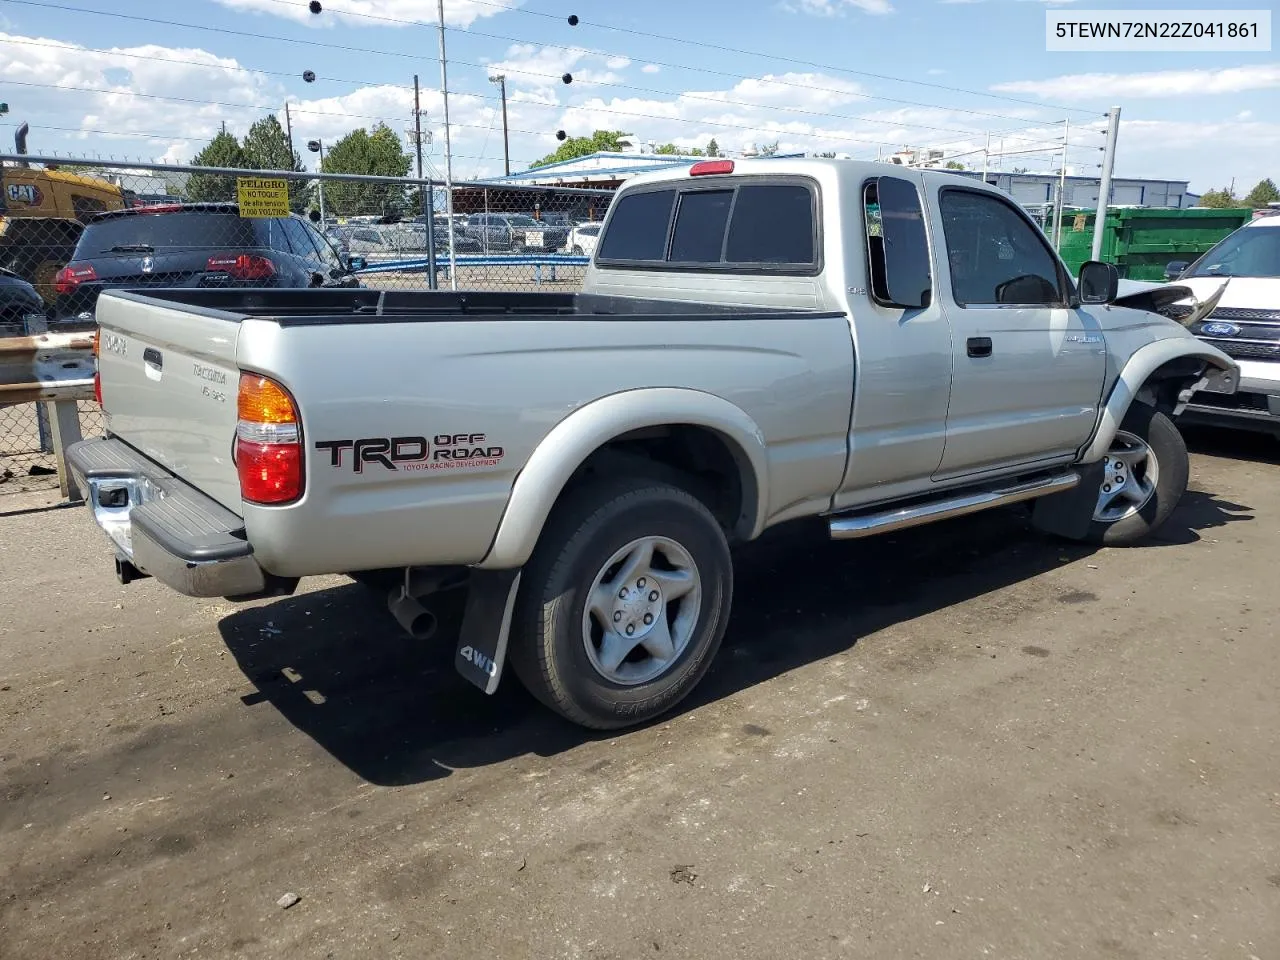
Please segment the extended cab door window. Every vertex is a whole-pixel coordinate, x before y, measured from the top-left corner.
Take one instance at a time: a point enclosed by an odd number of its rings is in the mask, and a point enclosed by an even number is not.
[[[864,207],[870,287],[873,299],[881,305],[907,309],[928,307],[932,300],[932,277],[927,232],[918,188],[916,184],[902,178],[885,176],[868,181],[864,188]]]
[[[957,306],[964,308],[983,306],[1043,306],[1064,305],[1067,300],[1064,280],[1056,257],[1040,232],[1009,203],[991,194],[955,189],[943,189],[940,198],[940,209],[951,276],[953,297]]]

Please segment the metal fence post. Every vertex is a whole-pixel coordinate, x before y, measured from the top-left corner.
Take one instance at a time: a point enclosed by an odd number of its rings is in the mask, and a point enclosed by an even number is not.
[[[61,493],[65,500],[81,500],[82,495],[67,466],[65,449],[82,438],[77,400],[58,400],[56,401],[45,401],[40,404],[47,412],[52,428],[54,449]]]

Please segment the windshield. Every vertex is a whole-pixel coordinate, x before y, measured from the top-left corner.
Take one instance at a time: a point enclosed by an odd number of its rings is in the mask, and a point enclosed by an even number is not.
[[[1272,226],[1251,226],[1240,229],[1226,238],[1197,261],[1193,268],[1183,276],[1190,277],[1280,277],[1280,225]]]
[[[527,215],[513,215],[508,217],[508,221],[512,226],[527,227],[545,226]]]

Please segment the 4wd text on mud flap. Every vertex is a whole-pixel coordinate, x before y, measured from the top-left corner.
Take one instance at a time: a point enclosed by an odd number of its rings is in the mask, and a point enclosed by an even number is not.
[[[491,466],[500,461],[504,454],[504,447],[486,444],[486,435],[482,433],[437,434],[429,440],[424,436],[376,437],[351,440],[316,441],[316,450],[328,450],[332,467],[340,468],[349,463],[353,473],[363,473],[366,465],[377,464],[389,470],[411,470],[444,469],[471,466]],[[352,456],[344,457],[349,449]]]
[[[495,675],[497,671],[497,666],[494,660],[479,651],[468,645],[463,647],[459,652],[462,659],[474,664],[484,672],[491,677]]]

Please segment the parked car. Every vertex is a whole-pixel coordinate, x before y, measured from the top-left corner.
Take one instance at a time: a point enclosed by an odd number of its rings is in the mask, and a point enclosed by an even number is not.
[[[1192,325],[1193,333],[1235,359],[1241,368],[1239,390],[1231,395],[1197,394],[1182,415],[1182,420],[1265,432],[1280,437],[1280,213],[1267,213],[1240,227],[1191,264],[1176,262],[1169,264],[1165,276],[1201,297],[1226,281],[1226,289],[1214,312]],[[1189,304],[1182,303],[1180,308],[1189,311]]]
[[[484,252],[549,252],[561,250],[568,236],[568,230],[564,227],[548,224],[526,215],[481,213],[470,215],[466,229],[467,235],[478,241]]]
[[[0,336],[24,335],[42,329],[47,319],[47,307],[33,285],[11,271],[0,268]]]
[[[471,682],[492,693],[507,663],[542,702],[586,727],[612,728],[648,720],[674,707],[704,676],[726,627],[734,590],[731,546],[792,518],[821,518],[833,539],[861,538],[1001,505],[1029,502],[1035,528],[1071,539],[1114,546],[1136,544],[1167,521],[1188,484],[1188,453],[1170,419],[1200,390],[1234,391],[1237,363],[1172,320],[1118,297],[1116,267],[1094,261],[1081,267],[1079,289],[1035,223],[1000,190],[946,174],[851,160],[708,161],[627,181],[612,206],[581,293],[175,290],[107,293],[100,303],[100,384],[113,435],[71,446],[67,461],[113,546],[122,581],[149,574],[187,595],[248,598],[290,593],[302,577],[343,572],[388,589],[391,612],[414,637],[432,636],[436,620],[423,603],[437,589],[466,585],[469,595],[453,662]],[[191,367],[218,386],[214,403],[194,389]],[[156,377],[159,360],[184,374]]]
[[[70,263],[56,274],[55,285],[57,296],[53,311],[55,319],[90,318],[101,291],[114,287],[264,287],[358,286],[353,270],[360,267],[359,261],[344,257],[307,220],[297,215],[284,218],[242,218],[235,203],[189,203],[135,207],[101,214],[89,221],[80,237]]]
[[[410,222],[401,223],[376,227],[363,226],[353,229],[348,242],[351,251],[372,260],[388,260],[424,257],[428,253],[425,224]],[[455,230],[455,248],[458,254],[480,252],[479,241]],[[436,225],[433,244],[438,255],[447,256],[449,248],[447,226]]]
[[[584,223],[574,226],[571,230],[566,241],[565,249],[570,253],[581,256],[590,256],[594,253],[603,223]]]

